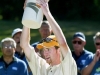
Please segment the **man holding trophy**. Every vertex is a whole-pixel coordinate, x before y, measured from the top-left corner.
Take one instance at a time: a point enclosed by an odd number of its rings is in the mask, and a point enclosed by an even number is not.
[[[60,27],[53,17],[49,9],[48,5],[48,1],[44,0],[36,0],[36,4],[38,4],[42,11],[45,16],[49,22],[53,31],[54,35],[49,36],[46,38],[42,40],[41,41],[37,46],[37,48],[44,51],[44,56],[46,60],[45,60],[37,55],[34,49],[35,48],[30,45],[30,28],[32,27],[29,27],[23,24],[24,26],[23,25],[23,30],[21,36],[21,40],[20,38],[21,43],[20,44],[22,48],[23,49],[28,61],[30,67],[32,71],[33,75],[77,75],[77,67],[75,62],[73,58],[69,47],[67,43],[64,35]],[[36,28],[35,23],[33,29],[35,29]],[[45,62],[48,61],[49,63]]]

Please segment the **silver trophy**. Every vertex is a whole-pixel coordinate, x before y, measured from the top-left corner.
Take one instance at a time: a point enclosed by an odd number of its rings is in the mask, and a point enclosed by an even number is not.
[[[36,29],[40,28],[42,20],[43,20],[43,13],[40,7],[36,4],[36,0],[27,0],[25,9],[24,10],[23,16],[22,19],[22,24],[29,28]]]

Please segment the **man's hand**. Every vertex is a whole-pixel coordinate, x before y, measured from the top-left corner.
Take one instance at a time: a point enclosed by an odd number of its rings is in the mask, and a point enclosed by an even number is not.
[[[95,54],[93,61],[96,62],[100,59],[100,49],[98,49]]]
[[[45,16],[48,12],[51,12],[49,11],[48,0],[36,0],[36,4],[40,6]]]

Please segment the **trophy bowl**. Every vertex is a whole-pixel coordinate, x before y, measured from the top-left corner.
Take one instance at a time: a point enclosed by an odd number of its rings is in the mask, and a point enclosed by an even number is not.
[[[22,24],[27,27],[29,28],[36,29],[40,28],[42,20],[43,20],[43,13],[40,7],[38,5],[37,7],[36,0],[27,0],[25,9],[24,10],[23,16],[22,19]]]

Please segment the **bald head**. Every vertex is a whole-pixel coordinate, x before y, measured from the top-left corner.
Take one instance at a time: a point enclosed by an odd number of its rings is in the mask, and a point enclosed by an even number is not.
[[[48,21],[43,21],[39,30],[41,37],[44,38],[49,37],[47,36],[51,35],[52,31],[51,27]]]

